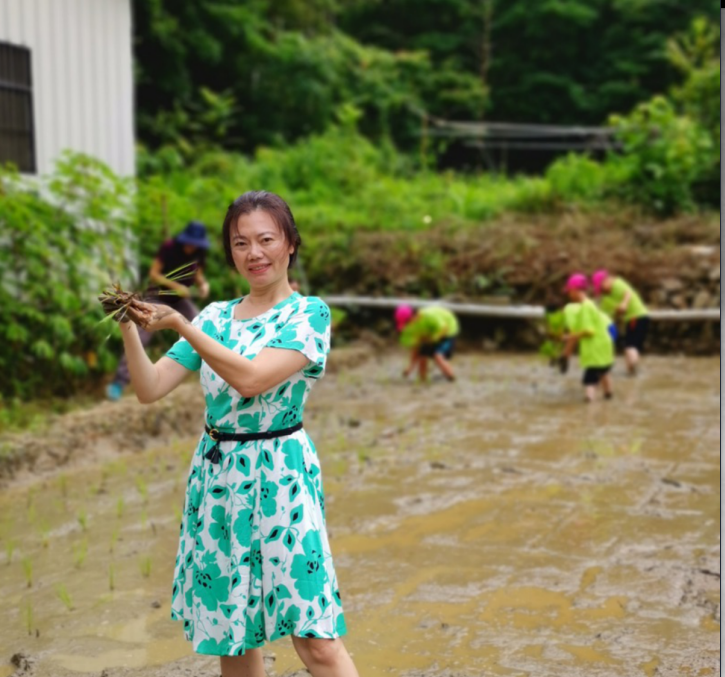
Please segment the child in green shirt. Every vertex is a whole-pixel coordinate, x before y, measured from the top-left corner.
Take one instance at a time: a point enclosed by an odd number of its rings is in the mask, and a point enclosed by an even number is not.
[[[579,362],[584,369],[582,381],[585,389],[585,398],[589,403],[595,399],[597,386],[601,386],[605,399],[612,398],[612,387],[609,373],[614,361],[614,349],[607,318],[585,294],[588,284],[586,276],[582,274],[572,274],[568,280],[564,289],[572,302],[565,307],[564,313],[568,331],[564,353],[568,357],[573,353],[575,346],[579,346]]]
[[[400,343],[411,350],[411,357],[409,365],[403,372],[403,377],[408,377],[417,367],[420,381],[425,381],[427,377],[427,358],[432,358],[447,380],[452,381],[456,379],[449,361],[452,357],[455,345],[455,338],[459,332],[459,324],[455,315],[449,310],[440,306],[427,306],[416,312],[410,305],[400,305],[395,312],[396,327],[400,335]]]
[[[625,338],[625,359],[629,375],[635,375],[637,367],[649,326],[648,310],[638,294],[624,279],[610,275],[606,270],[598,270],[592,276],[592,284],[595,295],[600,297],[600,308],[615,321],[622,319],[626,325]]]

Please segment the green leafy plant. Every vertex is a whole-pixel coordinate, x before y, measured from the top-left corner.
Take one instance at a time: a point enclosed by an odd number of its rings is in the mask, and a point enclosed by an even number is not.
[[[654,211],[664,214],[695,208],[693,186],[702,172],[702,158],[709,158],[712,151],[712,141],[708,134],[691,119],[677,114],[672,102],[659,95],[651,101],[641,104],[628,116],[612,116],[611,121],[623,146],[623,155],[610,157],[609,163],[621,169],[626,179],[620,185],[619,191],[625,199],[644,204]]]
[[[68,611],[70,611],[74,609],[73,601],[65,585],[63,584],[58,584],[55,588],[56,594]]]
[[[25,576],[26,584],[28,588],[32,587],[33,583],[33,564],[32,560],[30,556],[26,556],[21,560],[24,576]]]
[[[47,523],[43,522],[40,526],[40,534],[42,547],[46,550],[49,546],[50,538],[50,528]]]
[[[87,512],[84,508],[80,508],[77,514],[77,520],[83,532],[86,532],[88,528],[88,516]]]
[[[109,280],[125,275],[131,255],[131,192],[129,182],[121,180],[102,164],[86,156],[66,154],[57,163],[56,172],[41,183],[30,183],[12,169],[0,167],[0,230],[3,240],[0,252],[0,365],[3,375],[0,396],[10,398],[72,393],[89,375],[106,371],[115,357],[103,343],[102,329],[96,323],[104,316],[95,298],[96,290]],[[25,360],[15,359],[21,347]]]
[[[118,527],[115,527],[111,533],[110,542],[109,552],[113,555],[120,533]]]
[[[80,569],[83,565],[86,559],[88,552],[88,543],[86,539],[77,544],[73,548],[73,552],[74,566]]]

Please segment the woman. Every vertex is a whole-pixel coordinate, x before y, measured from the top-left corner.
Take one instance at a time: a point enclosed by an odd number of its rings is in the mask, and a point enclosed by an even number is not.
[[[169,328],[180,333],[180,340],[154,365],[143,351],[134,322],[121,324],[133,387],[141,403],[157,401],[178,386],[190,370],[200,371],[206,402],[206,426],[191,464],[172,597],[172,618],[183,621],[185,633],[198,653],[220,656],[223,677],[264,676],[261,648],[265,641],[289,635],[302,661],[314,676],[357,677],[357,671],[342,642],[346,627],[325,527],[324,501],[319,464],[313,443],[302,429],[303,406],[313,383],[323,375],[330,338],[330,312],[319,298],[301,296],[290,288],[287,275],[301,242],[292,214],[281,197],[262,191],[245,193],[230,205],[223,224],[223,240],[227,263],[249,281],[250,293],[241,299],[211,304],[191,323],[170,307],[137,302],[131,310],[133,320],[151,332]]]

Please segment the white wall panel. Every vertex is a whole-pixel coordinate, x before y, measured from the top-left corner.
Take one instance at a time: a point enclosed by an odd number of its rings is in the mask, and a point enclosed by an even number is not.
[[[134,139],[131,17],[130,0],[0,0],[0,41],[13,43],[30,48],[33,72],[33,101],[35,122],[36,158],[39,173],[49,172],[61,150],[70,149],[97,157],[119,174],[129,175],[134,173]]]

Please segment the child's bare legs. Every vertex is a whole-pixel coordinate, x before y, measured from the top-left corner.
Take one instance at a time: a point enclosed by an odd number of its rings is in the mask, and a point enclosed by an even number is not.
[[[436,364],[441,371],[448,380],[451,381],[455,380],[455,376],[452,368],[450,364],[446,358],[440,353],[435,353],[433,357]]]
[[[625,360],[627,368],[629,375],[636,375],[637,366],[639,361],[639,351],[634,347],[626,347],[625,350]]]
[[[428,368],[427,358],[424,356],[419,356],[418,360],[418,368],[419,380],[424,383],[427,379],[427,366]]]
[[[292,635],[292,642],[300,658],[314,677],[359,677],[357,670],[341,639],[302,638]]]
[[[222,677],[265,677],[265,673],[262,650],[258,648],[247,650],[243,656],[220,656],[221,670]]]
[[[588,402],[592,402],[595,400],[596,390],[596,385],[585,385],[585,400]]]
[[[600,384],[602,388],[605,399],[609,399],[613,396],[610,374],[606,373],[601,377]]]

